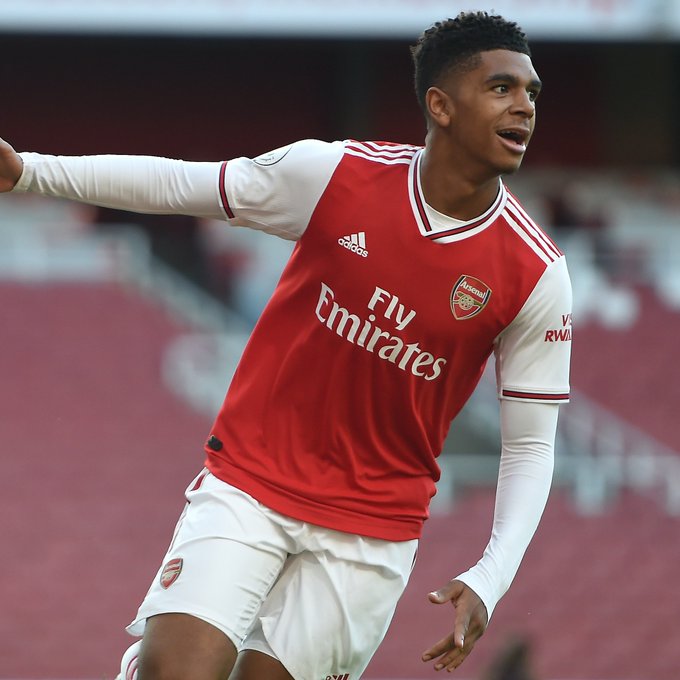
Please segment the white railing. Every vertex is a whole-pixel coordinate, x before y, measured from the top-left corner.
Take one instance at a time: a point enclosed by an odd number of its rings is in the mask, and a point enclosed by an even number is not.
[[[654,498],[671,515],[680,516],[680,453],[671,449],[581,394],[572,394],[572,402],[561,411],[558,438],[558,449],[561,455],[557,459],[556,479],[571,486],[577,507],[585,512],[601,512],[623,488]]]

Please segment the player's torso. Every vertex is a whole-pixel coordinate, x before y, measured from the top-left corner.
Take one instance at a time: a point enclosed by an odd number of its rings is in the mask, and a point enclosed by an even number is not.
[[[209,452],[213,470],[280,512],[335,528],[386,538],[408,539],[418,535],[439,472],[436,461],[451,422],[477,384],[496,337],[517,314],[540,274],[537,267],[523,265],[517,238],[502,219],[502,200],[481,224],[469,224],[458,234],[438,240],[429,236],[419,211],[413,149],[401,152],[345,154],[331,178],[253,334],[213,430],[225,448]]]
[[[419,223],[412,154],[404,154],[404,162],[388,164],[346,154],[320,201],[310,223],[295,252],[279,293],[292,295],[304,303],[320,338],[326,335],[337,352],[351,351],[357,362],[371,361],[386,362],[392,370],[426,389],[452,379],[465,391],[491,350],[496,337],[516,315],[536,281],[538,270],[525,270],[517,253],[518,240],[499,215],[482,231],[447,242],[428,237]],[[450,398],[451,387],[443,397]]]

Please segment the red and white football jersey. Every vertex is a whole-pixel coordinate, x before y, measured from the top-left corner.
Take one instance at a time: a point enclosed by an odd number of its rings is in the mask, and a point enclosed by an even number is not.
[[[501,399],[559,402],[568,400],[568,373],[571,332],[571,288],[563,254],[527,214],[501,182],[494,204],[479,218],[462,223],[432,210],[423,200],[419,170],[423,148],[406,145],[353,141],[326,143],[308,139],[251,160],[242,158],[224,163],[218,187],[227,219],[234,225],[250,226],[298,241],[276,289],[253,332],[206,445],[208,468],[218,477],[246,491],[267,506],[295,518],[339,530],[391,540],[418,538],[440,473],[436,462],[450,425],[477,385],[490,354],[495,351],[499,393]]]

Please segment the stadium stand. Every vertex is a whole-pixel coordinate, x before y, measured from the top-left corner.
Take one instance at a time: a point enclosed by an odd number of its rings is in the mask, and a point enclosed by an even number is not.
[[[201,443],[210,423],[164,388],[159,361],[166,343],[187,328],[162,309],[116,283],[1,283],[0,296],[2,351],[0,355],[0,439],[3,451],[0,480],[4,540],[10,548],[3,553],[0,586],[3,615],[0,620],[0,674],[4,677],[63,678],[113,677],[119,655],[128,642],[122,629],[144,591],[170,538],[174,520],[183,505],[182,491],[202,465]]]

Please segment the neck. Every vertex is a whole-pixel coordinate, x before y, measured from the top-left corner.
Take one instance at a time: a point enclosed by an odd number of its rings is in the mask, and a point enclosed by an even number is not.
[[[483,178],[476,177],[461,167],[439,146],[430,144],[428,138],[420,166],[420,180],[425,200],[432,208],[448,216],[465,221],[472,219],[486,211],[494,201],[499,189],[499,175]]]

